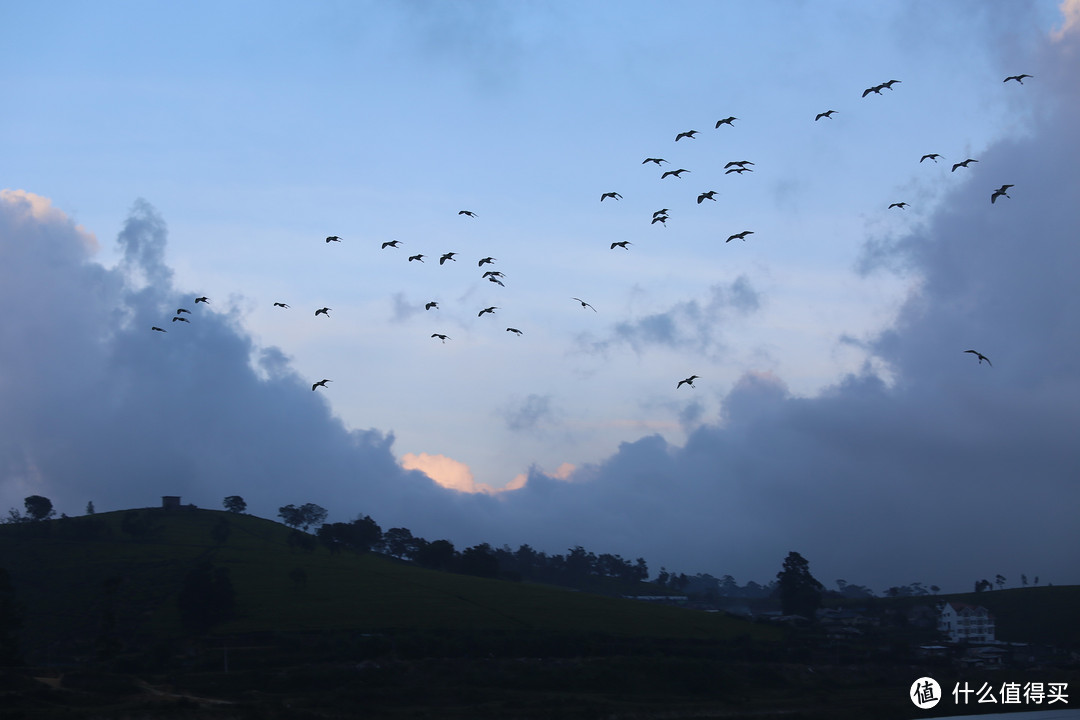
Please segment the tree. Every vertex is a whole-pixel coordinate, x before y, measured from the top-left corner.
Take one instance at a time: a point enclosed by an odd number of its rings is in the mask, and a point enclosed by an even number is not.
[[[1002,589],[1007,579],[1001,574],[997,574],[995,580],[995,581],[998,586],[999,590]]]
[[[55,513],[52,502],[47,498],[37,495],[33,495],[24,499],[27,516],[31,521],[40,521],[52,517]]]
[[[1022,574],[1021,577],[1022,586],[1025,587],[1028,585],[1028,580],[1026,574]]]
[[[414,558],[417,563],[425,567],[438,570],[447,570],[455,558],[456,552],[454,546],[450,541],[443,539],[427,542],[420,538],[418,547]]]
[[[987,591],[992,589],[992,585],[987,579],[983,579],[975,582],[975,591],[976,593]]]
[[[241,496],[235,495],[225,497],[223,503],[226,510],[230,512],[240,514],[246,511],[247,504]]]
[[[811,620],[815,618],[816,611],[821,602],[824,586],[811,575],[808,561],[796,552],[789,552],[784,562],[782,571],[777,574],[778,584],[777,590],[784,613],[790,615],[800,615]]]
[[[91,515],[95,514],[94,502],[90,501],[87,503],[85,515]]]
[[[306,532],[310,526],[322,524],[328,514],[327,510],[313,503],[307,503],[298,508],[291,504],[280,508],[278,514],[283,520],[284,524],[290,527],[298,528]]]
[[[408,528],[396,527],[398,528],[391,528],[384,533],[383,538],[383,543],[387,553],[394,557],[405,559],[413,559],[417,548],[417,544],[416,539]]]

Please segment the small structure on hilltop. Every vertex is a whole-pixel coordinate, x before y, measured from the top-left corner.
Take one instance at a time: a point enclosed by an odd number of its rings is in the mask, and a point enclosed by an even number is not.
[[[938,630],[947,635],[952,642],[995,643],[995,620],[993,615],[984,607],[957,602],[949,602],[939,607]]]
[[[168,510],[173,510],[180,509],[181,505],[181,496],[162,496],[162,508]]]

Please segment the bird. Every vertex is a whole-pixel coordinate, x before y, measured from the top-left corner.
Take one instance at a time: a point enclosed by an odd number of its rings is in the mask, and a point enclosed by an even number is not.
[[[669,162],[662,158],[654,158],[650,157],[645,159],[642,163],[643,164],[650,162],[652,162],[658,165],[662,163]]]
[[[609,249],[613,249],[617,246],[621,247],[624,249],[628,249],[628,245],[633,243],[626,241],[619,241],[617,242],[612,242]]]
[[[494,314],[494,310],[499,309],[497,306],[492,306],[482,310],[478,313],[478,317],[479,317],[486,313]]]
[[[741,174],[745,172],[753,172],[753,169],[741,166],[737,167],[733,167],[725,171],[725,174],[737,173]]]
[[[381,249],[385,249],[387,247],[392,247],[397,248],[401,241],[397,240],[390,240],[392,241],[383,242],[381,245]]]
[[[819,120],[823,117],[831,119],[832,115],[838,111],[832,110],[828,110],[828,111],[816,114],[815,121]]]
[[[1007,193],[1008,189],[1015,185],[1009,184],[1005,184],[998,189],[994,191],[991,197],[991,202],[995,203],[997,198],[1000,196],[1010,197]]]
[[[669,209],[665,208],[654,212],[653,215],[654,218],[661,215],[666,215],[669,211]]]
[[[161,328],[156,326],[152,326],[152,331],[156,331],[165,333],[167,331]]]
[[[732,167],[744,167],[747,165],[754,165],[755,163],[748,161],[742,160],[744,161],[732,161],[725,164],[724,167],[726,169]]]
[[[436,301],[432,301],[425,304],[425,310],[429,310],[433,308],[438,309],[438,304]]]
[[[739,239],[745,241],[747,235],[754,233],[748,230],[729,236],[725,242],[729,242],[734,239]]]
[[[697,203],[701,204],[705,198],[716,202],[715,195],[717,191],[711,190],[700,194],[697,198]]]
[[[887,82],[880,85],[879,87],[886,88],[893,90],[892,85],[902,81],[896,80],[891,80]]]
[[[673,171],[666,171],[662,174],[661,179],[663,179],[670,175],[672,175],[678,178],[681,177],[681,173],[690,171],[685,169],[681,169]]]
[[[942,157],[939,153],[932,153],[930,154],[926,154],[921,157],[919,162],[921,163],[927,159],[931,159],[936,163],[938,159]]]
[[[726,117],[728,118],[721,119],[716,122],[715,128],[719,128],[722,125],[726,124],[733,127],[733,123],[737,118],[733,116]]]
[[[592,305],[581,299],[576,297],[571,298],[580,303],[583,309],[586,308],[592,308],[596,313],[596,309]]]
[[[335,242],[341,242],[341,238],[340,237],[335,235],[336,236],[330,236],[326,237],[325,241],[326,243]]]
[[[956,168],[963,167],[968,168],[970,163],[979,161],[969,158],[965,160],[965,161],[957,163],[952,166],[951,172],[955,172]]]
[[[496,259],[492,257],[486,257],[478,260],[478,267],[482,267],[485,264],[492,264]]]
[[[492,276],[487,276],[487,278],[490,282],[498,284],[503,287],[505,287],[505,284],[500,280],[496,277]]]
[[[326,383],[330,382],[332,381],[328,379],[324,379],[317,382],[312,385],[312,391],[316,391],[316,388],[321,387],[326,388]]]
[[[992,365],[989,359],[978,351],[971,349],[963,351],[966,353],[970,353],[977,356],[979,360],[979,365],[985,360],[992,368]]]
[[[280,302],[274,302],[273,305],[275,307],[289,308],[290,307],[288,304]]]
[[[190,323],[190,320],[181,316],[174,316],[171,318],[172,322],[180,321],[183,322]]]
[[[888,210],[895,207],[901,209],[905,209],[909,204],[905,202],[895,202],[888,205]]]
[[[524,333],[520,330],[512,327],[507,327],[506,331],[514,333],[519,336],[523,334]]]
[[[882,84],[865,89],[862,94],[862,97],[866,97],[869,93],[873,92],[880,95],[880,90],[885,86]]]
[[[618,200],[622,198],[620,194],[616,192],[608,192],[602,194],[600,200],[602,203],[605,198],[610,198]]]
[[[500,271],[485,271],[482,277],[486,278],[497,277],[505,277],[504,273]]]
[[[416,255],[410,256],[408,259],[409,262],[416,261],[424,262],[422,258],[425,256],[422,254],[418,254]]]
[[[676,142],[685,137],[689,138],[694,139],[694,136],[700,131],[694,130],[683,132],[678,134],[675,139]]]
[[[701,376],[691,375],[691,376],[678,382],[677,389],[679,389],[683,384],[687,384],[694,389],[693,381]]]
[[[329,317],[329,312],[332,308],[324,307],[315,311],[315,315],[316,317],[321,314],[325,315],[325,316]]]
[[[1018,82],[1021,86],[1023,78],[1033,78],[1033,76],[1028,74],[1020,74],[1022,75],[1011,76],[1007,77],[1003,82],[1007,82],[1010,80],[1014,80]]]
[[[666,222],[669,218],[665,215],[660,215],[652,217],[650,224],[654,224],[660,222],[666,229]]]
[[[199,302],[209,304],[209,300],[207,296],[203,296],[195,299],[196,304],[201,303]]]
[[[473,212],[468,210],[461,210],[457,213],[460,215],[464,215],[467,216],[471,218],[475,218],[477,217],[476,213]]]
[[[440,339],[444,344],[447,339],[453,339],[444,334],[434,333],[433,333],[430,337]]]
[[[191,314],[190,313],[190,311],[184,308],[179,308],[176,310],[176,314],[179,315],[183,313]]]
[[[457,254],[456,252],[448,252],[444,254],[440,257],[439,265],[443,265],[447,260],[456,261],[453,256]]]

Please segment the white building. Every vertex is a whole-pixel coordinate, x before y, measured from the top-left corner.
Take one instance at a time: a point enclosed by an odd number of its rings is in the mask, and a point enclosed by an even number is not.
[[[963,641],[981,643],[990,643],[995,642],[995,621],[993,616],[986,608],[957,602],[950,602],[939,607],[938,631],[947,635],[952,642],[959,642]]]

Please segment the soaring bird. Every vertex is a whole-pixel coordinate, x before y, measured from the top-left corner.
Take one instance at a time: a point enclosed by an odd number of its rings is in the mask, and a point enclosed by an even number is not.
[[[196,304],[201,303],[199,302],[209,304],[209,300],[207,296],[203,296],[195,299]]]
[[[181,322],[190,323],[190,320],[181,316],[174,316],[171,318],[172,322],[181,321]]]
[[[176,310],[176,314],[179,315],[183,313],[191,314],[190,313],[190,311],[184,308],[179,308]]]
[[[951,172],[953,172],[960,167],[968,168],[970,163],[979,161],[969,158],[964,161],[957,163],[952,166]]]
[[[905,202],[894,202],[889,205],[887,209],[891,209],[895,207],[901,209],[905,209],[909,204]]]
[[[741,174],[745,172],[753,172],[753,169],[741,166],[737,167],[733,167],[725,171],[725,174],[737,173]]]
[[[732,161],[725,164],[724,167],[725,169],[733,167],[744,167],[747,165],[752,165],[756,164],[750,161],[742,160],[744,161]]]
[[[937,153],[932,153],[930,154],[926,154],[921,157],[919,162],[921,163],[927,159],[931,159],[936,163],[939,158],[944,157]]]
[[[675,139],[676,142],[685,137],[689,138],[694,139],[695,135],[700,131],[693,130],[688,131],[684,132],[678,134]]]
[[[335,235],[336,236],[330,236],[326,237],[325,241],[326,243],[335,242],[341,242],[341,238],[340,237]]]
[[[478,313],[478,317],[479,317],[486,313],[494,314],[494,310],[499,309],[497,306],[492,306],[482,310]]]
[[[275,307],[289,308],[290,307],[288,304],[280,302],[274,302],[273,305]]]
[[[152,326],[152,331],[156,331],[165,333],[167,331],[161,328],[156,326]]]
[[[328,379],[324,379],[318,382],[317,382],[312,385],[312,391],[316,391],[316,388],[321,387],[326,388],[326,383],[330,382],[332,381]]]
[[[732,235],[727,238],[726,243],[736,238],[745,241],[747,235],[753,234],[753,231],[746,230]]]
[[[654,158],[650,157],[645,159],[642,163],[643,164],[650,162],[652,162],[658,165],[662,163],[669,162],[662,158]]]
[[[692,375],[691,376],[678,382],[677,389],[678,389],[684,384],[688,384],[692,388],[694,388],[693,381],[701,376]]]
[[[424,262],[423,259],[424,255],[422,254],[418,254],[416,255],[410,256],[408,259],[409,262],[416,261]]]
[[[609,249],[613,249],[617,246],[621,247],[624,249],[628,249],[628,245],[633,243],[626,241],[619,241],[611,243],[611,244]]]
[[[390,241],[386,241],[381,244],[381,249],[385,249],[387,247],[392,247],[397,248],[401,241],[397,240],[392,240]]]
[[[1022,75],[1011,76],[1007,77],[1003,82],[1007,82],[1010,80],[1014,80],[1018,82],[1021,86],[1023,78],[1033,78],[1033,76],[1028,74],[1020,74]]]
[[[873,92],[880,95],[880,90],[886,85],[882,84],[865,89],[862,94],[862,97],[866,97],[869,93]]]
[[[616,192],[608,192],[602,194],[600,199],[601,203],[605,198],[610,198],[618,200],[622,198],[620,194]]]
[[[885,88],[892,90],[892,85],[902,81],[896,80],[890,80],[890,81],[883,83],[882,83],[880,87]]]
[[[671,175],[672,175],[678,178],[681,177],[681,173],[690,171],[686,169],[680,169],[673,171],[666,171],[662,174],[661,179],[663,179]]]
[[[992,365],[987,357],[975,350],[971,349],[963,351],[967,353],[973,354],[977,356],[979,360],[979,365],[985,360],[992,368]]]
[[[478,262],[478,267],[482,267],[485,264],[492,264],[496,259],[491,256],[480,259]]]
[[[654,218],[661,215],[666,215],[669,211],[669,209],[665,208],[654,212],[653,215]]]
[[[505,277],[505,273],[498,271],[485,271],[482,276],[483,278],[500,277]]]
[[[733,123],[737,118],[733,116],[728,117],[723,119],[718,120],[715,125],[715,128],[719,128],[720,126],[725,124],[733,127]]]
[[[586,308],[592,308],[596,313],[596,309],[592,305],[581,299],[576,297],[571,298],[580,303],[583,309]]]
[[[715,195],[717,191],[711,190],[700,194],[697,198],[697,203],[701,204],[704,199],[708,199],[716,202]]]
[[[321,314],[326,315],[324,316],[329,317],[329,312],[332,308],[325,307],[318,309],[314,313],[316,317]]]
[[[514,333],[519,336],[523,334],[524,333],[520,330],[512,327],[507,327],[506,331]]]
[[[1007,190],[1015,185],[1009,184],[1005,184],[998,189],[994,191],[991,197],[991,202],[995,203],[997,198],[1000,196],[1004,196],[1008,198]]]
[[[438,309],[438,304],[436,301],[432,301],[425,304],[425,310],[429,310],[433,308]]]
[[[660,222],[666,229],[666,221],[669,219],[667,215],[657,215],[652,218],[650,224],[654,224]]]
[[[498,284],[503,287],[505,287],[505,284],[495,276],[487,276],[488,280],[493,283]]]
[[[440,257],[439,265],[443,265],[447,260],[456,261],[453,256],[457,254],[456,252],[448,252],[444,254]]]
[[[828,110],[828,111],[816,114],[815,121],[817,121],[824,117],[831,119],[832,115],[838,111],[832,110]]]
[[[460,215],[465,215],[469,217],[474,218],[478,216],[473,212],[468,210],[461,210],[457,213]]]
[[[444,344],[447,339],[453,339],[444,334],[434,333],[433,333],[430,337],[440,339]]]

